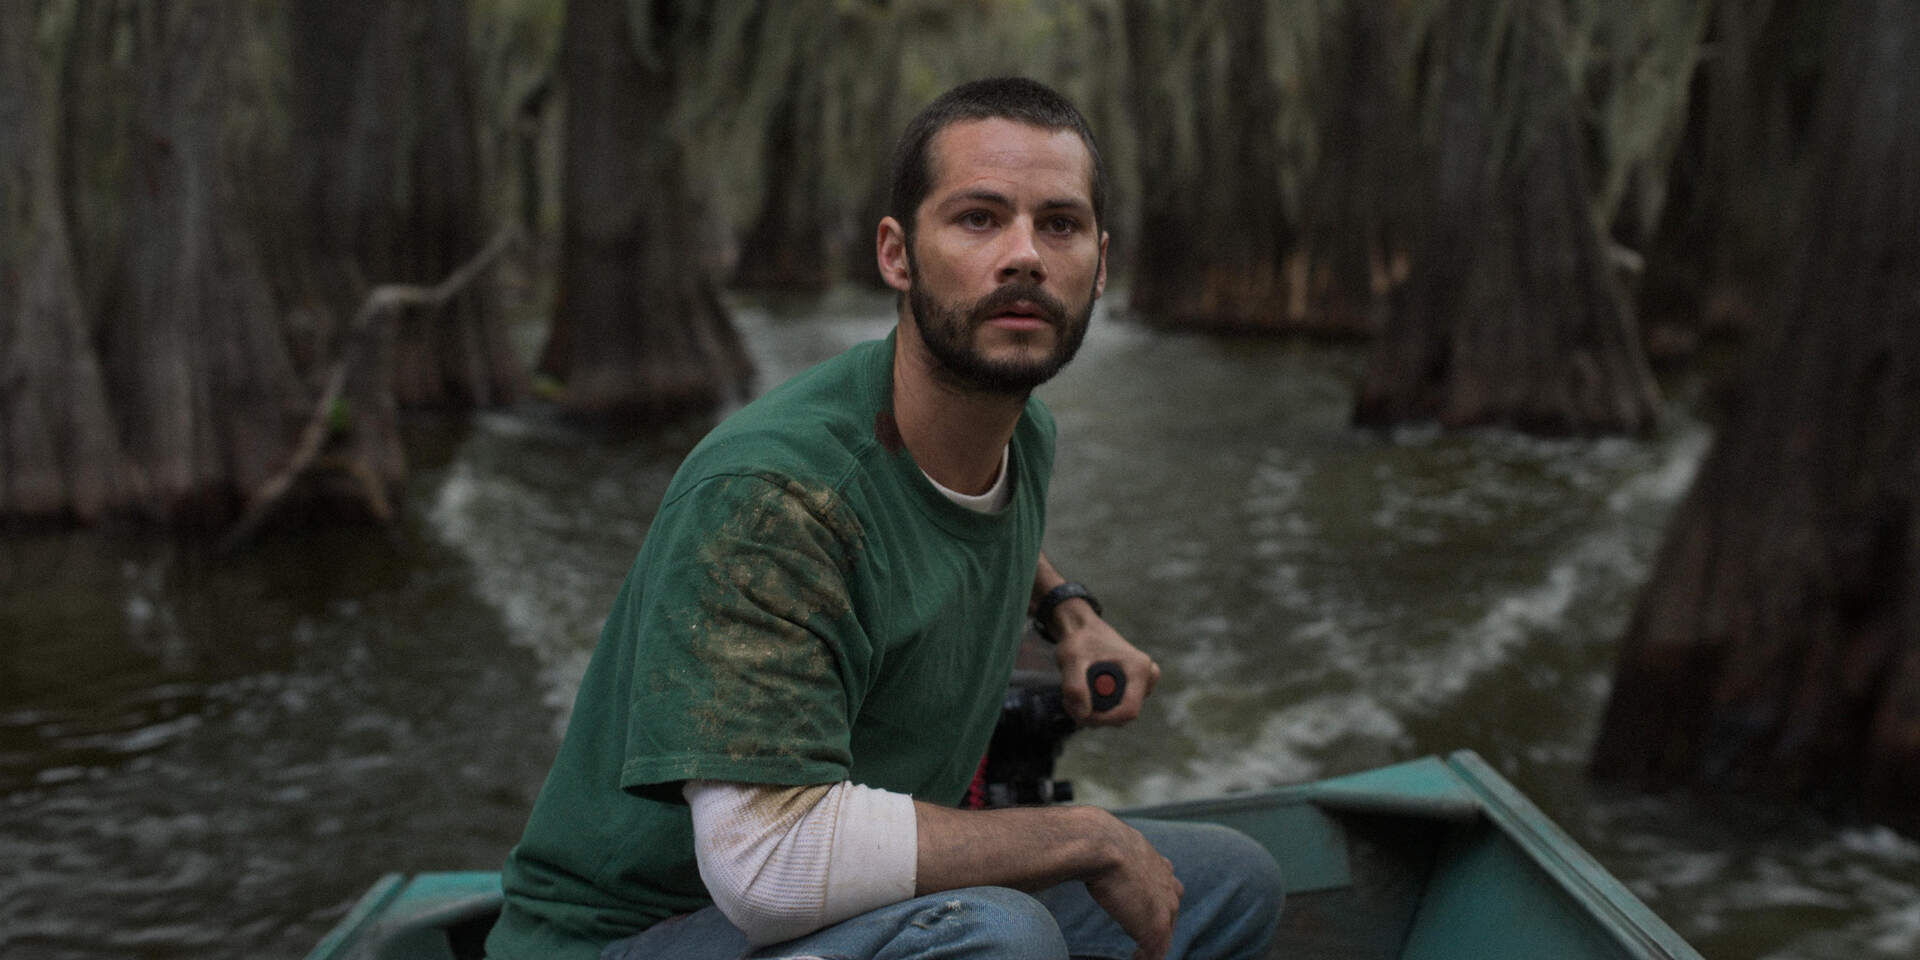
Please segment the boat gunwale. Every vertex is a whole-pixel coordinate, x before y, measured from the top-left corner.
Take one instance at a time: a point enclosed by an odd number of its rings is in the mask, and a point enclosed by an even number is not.
[[[1458,750],[1444,758],[1429,756],[1345,776],[1264,790],[1114,810],[1117,815],[1206,821],[1233,814],[1256,814],[1289,806],[1310,806],[1336,821],[1343,816],[1382,816],[1435,822],[1455,831],[1483,827],[1511,845],[1520,862],[1532,865],[1577,906],[1574,915],[1586,917],[1631,956],[1645,960],[1704,960],[1697,951],[1512,784],[1472,750]],[[389,873],[381,876],[308,956],[307,960],[344,960],[388,919],[392,910],[416,895],[423,904],[397,927],[411,930],[448,915],[450,893],[459,902],[453,913],[468,917],[482,898],[499,896],[497,871],[438,871],[418,874]]]

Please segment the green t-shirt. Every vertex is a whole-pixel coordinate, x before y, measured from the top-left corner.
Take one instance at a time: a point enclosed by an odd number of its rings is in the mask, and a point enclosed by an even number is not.
[[[900,442],[891,412],[892,337],[859,346],[792,379],[730,417],[699,444],[679,469],[605,625],[557,758],[503,874],[507,906],[487,945],[494,960],[596,955],[603,944],[711,902],[697,871],[681,782],[697,778],[798,786],[847,780],[950,806],[960,802],[989,740],[1008,682],[1040,548],[1054,440],[1054,422],[1039,401],[1030,399],[1012,440],[1009,463],[1013,495],[1007,509],[989,516],[956,505],[933,487]]]

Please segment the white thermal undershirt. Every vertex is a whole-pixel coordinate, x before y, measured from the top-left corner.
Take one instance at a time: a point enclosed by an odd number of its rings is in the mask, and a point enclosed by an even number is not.
[[[686,782],[682,792],[691,807],[696,856],[701,877],[722,913],[756,946],[784,941],[914,895],[917,869],[917,825],[911,797],[847,782],[794,787],[698,780]],[[1010,502],[1010,446],[1003,449],[1001,465],[993,486],[980,496],[962,494],[927,478],[944,496],[958,504],[981,513],[997,513]]]
[[[794,787],[695,780],[682,787],[692,813],[696,857],[700,874],[720,911],[757,946],[791,939],[859,914],[914,897],[917,869],[917,819],[910,796],[846,782]]]
[[[1010,446],[1004,447],[999,472],[992,487],[981,495],[969,495],[958,492],[944,486],[923,471],[923,475],[946,497],[957,504],[982,513],[996,513],[1003,509],[1010,501],[1012,493],[1008,478],[1008,466],[1010,455]]]

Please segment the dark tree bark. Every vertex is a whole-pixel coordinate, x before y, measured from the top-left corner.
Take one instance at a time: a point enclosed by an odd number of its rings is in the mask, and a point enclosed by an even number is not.
[[[1319,121],[1319,152],[1303,209],[1310,265],[1306,293],[1308,314],[1318,318],[1313,325],[1339,331],[1375,333],[1385,325],[1390,289],[1400,274],[1405,258],[1400,190],[1412,168],[1405,144],[1414,118],[1394,74],[1407,57],[1396,48],[1397,26],[1393,4],[1360,1],[1340,8],[1326,23],[1314,100]]]
[[[717,292],[714,228],[702,212],[670,123],[676,91],[672,54],[676,43],[687,42],[677,3],[665,0],[642,4],[619,0],[569,0],[562,42],[563,72],[567,98],[563,187],[564,219],[559,300],[540,368],[563,384],[561,403],[573,413],[639,427],[668,418],[707,411],[743,392],[752,368]],[[644,14],[643,22],[631,22],[629,12]]]
[[[243,145],[228,126],[234,104],[257,108],[240,81],[242,10],[220,0],[171,1],[139,7],[133,42],[138,81],[126,211],[128,237],[116,309],[103,328],[102,361],[122,440],[148,482],[158,516],[183,525],[225,522],[245,497],[284,462],[305,411],[305,392],[288,355],[278,308],[262,258],[262,242],[239,185],[250,179]]]
[[[1297,236],[1281,192],[1279,142],[1276,129],[1281,99],[1268,74],[1267,4],[1215,6],[1203,17],[1181,3],[1170,6],[1150,0],[1127,0],[1124,11],[1131,75],[1132,116],[1139,142],[1140,236],[1135,250],[1130,309],[1152,324],[1193,328],[1278,330],[1299,328],[1304,310],[1295,301],[1301,290],[1289,277],[1289,258],[1297,254]]]
[[[0,518],[91,521],[138,502],[141,485],[124,457],[107,404],[98,362],[84,319],[58,177],[57,142],[60,126],[57,91],[49,60],[36,46],[38,4],[25,0],[0,5]]]
[[[758,160],[740,165],[756,174],[758,208],[739,240],[728,286],[751,290],[816,294],[830,288],[838,277],[838,197],[828,176],[834,148],[827,135],[830,89],[850,52],[870,47],[858,34],[841,29],[847,22],[835,5],[817,0],[788,0],[779,4],[757,4],[738,33],[715,26],[715,49],[704,55],[708,76],[689,79],[689,84],[708,88],[692,99],[698,110],[729,115],[727,142],[739,143],[740,132],[748,132]],[[714,110],[716,91],[729,92],[734,110]]]
[[[742,240],[731,284],[736,288],[817,293],[830,288],[839,272],[834,263],[832,198],[826,182],[821,139],[820,89],[812,76],[820,66],[809,58],[797,59],[784,104],[777,109],[765,143],[764,176],[765,192],[760,213]]]
[[[891,171],[888,162],[875,163],[864,183],[869,184],[854,203],[849,224],[844,224],[837,237],[836,247],[839,251],[839,278],[878,292],[890,289],[878,269],[876,240],[878,223],[888,215],[888,188]],[[894,127],[902,126],[904,121],[893,122]],[[887,151],[876,151],[876,155],[884,155]]]
[[[878,225],[889,213],[892,141],[889,137],[896,135],[905,125],[908,119],[898,115],[897,101],[891,96],[879,99],[885,106],[869,115],[859,115],[875,129],[889,132],[872,138],[872,148],[866,152],[873,159],[864,176],[855,177],[856,191],[850,195],[852,221],[850,228],[844,229],[837,245],[841,250],[842,278],[873,290],[889,290],[878,268],[876,242]],[[902,58],[897,51],[876,44],[879,62],[872,67],[878,74],[877,89],[892,91],[899,85]],[[853,136],[850,132],[843,131],[843,136]]]
[[[136,66],[127,55],[137,18],[137,6],[128,0],[80,0],[76,4],[60,77],[61,129],[59,143],[62,198],[68,215],[76,278],[80,290],[83,314],[95,321],[114,312],[113,298],[125,287],[119,273],[125,264],[126,210],[134,124]]]
[[[467,52],[468,33],[465,0],[301,0],[291,7],[295,175],[306,253],[318,261],[303,286],[322,302],[332,322],[323,323],[322,340],[347,321],[374,284],[435,284],[480,250],[490,231],[483,225],[481,176]],[[405,308],[395,332],[392,391],[401,407],[468,408],[501,405],[520,394],[522,378],[504,332],[492,285],[478,282],[440,309]]]
[[[1920,267],[1920,70],[1920,4],[1912,0],[1856,0],[1837,17],[1827,79],[1814,125],[1811,168],[1820,172],[1803,202],[1779,329],[1759,351],[1713,451],[1672,522],[1654,572],[1628,630],[1592,763],[1596,773],[1656,786],[1689,783],[1819,801],[1920,833]]]
[[[1765,321],[1759,316],[1791,251],[1789,232],[1781,228],[1779,211],[1797,208],[1808,127],[1822,72],[1823,41],[1836,5],[1818,0],[1773,0],[1767,3],[1714,2],[1706,42],[1714,55],[1704,58],[1690,89],[1686,128],[1667,181],[1667,199],[1646,247],[1646,270],[1638,299],[1651,351],[1658,356],[1686,355],[1705,337],[1750,334]]]
[[[1657,394],[1631,317],[1604,255],[1601,235],[1591,212],[1585,155],[1562,51],[1565,28],[1558,3],[1517,3],[1504,14],[1494,4],[1454,0],[1439,19],[1431,54],[1438,69],[1438,135],[1423,173],[1426,195],[1407,281],[1395,294],[1393,313],[1358,395],[1356,421],[1373,426],[1426,418],[1451,426],[1496,424],[1553,434],[1648,430],[1656,418]]]

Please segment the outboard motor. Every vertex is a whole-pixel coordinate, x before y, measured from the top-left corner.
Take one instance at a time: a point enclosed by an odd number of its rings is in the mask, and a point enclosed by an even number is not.
[[[1074,794],[1071,782],[1054,779],[1054,766],[1068,736],[1079,728],[1065,709],[1058,674],[1037,670],[1015,670],[989,748],[964,805],[972,810],[1071,802]],[[1125,675],[1116,662],[1101,661],[1088,669],[1088,681],[1096,713],[1114,708],[1125,695]]]

